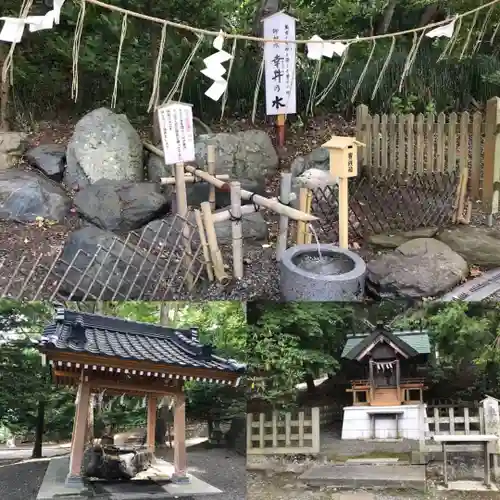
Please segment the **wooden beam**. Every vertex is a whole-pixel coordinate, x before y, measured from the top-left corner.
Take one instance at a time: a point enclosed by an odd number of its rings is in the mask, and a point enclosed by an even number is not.
[[[137,392],[141,392],[144,394],[155,394],[163,396],[166,395],[178,394],[180,392],[180,388],[175,386],[164,386],[144,385],[142,386],[135,384],[108,381],[104,380],[94,380],[92,379],[89,381],[92,388],[107,389],[111,389],[125,393],[129,391]]]
[[[140,371],[180,375],[190,377],[207,378],[221,380],[225,380],[234,383],[241,377],[241,373],[225,372],[202,368],[192,368],[173,365],[139,361],[135,360],[126,360],[118,358],[97,356],[81,353],[56,352],[49,350],[40,350],[46,355],[48,360],[56,362],[60,361],[65,363],[69,362],[74,363],[78,363],[83,366],[88,364],[90,368],[95,365],[116,368]]]

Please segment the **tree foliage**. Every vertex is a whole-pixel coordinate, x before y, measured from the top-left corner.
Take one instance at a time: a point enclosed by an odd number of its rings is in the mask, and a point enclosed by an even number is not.
[[[122,20],[120,14],[92,5],[87,5],[79,62],[80,97],[76,104],[70,102],[73,39],[78,11],[77,3],[66,2],[60,24],[52,30],[26,34],[16,50],[12,110],[17,118],[66,111],[77,115],[101,105],[109,105],[112,93]],[[484,9],[474,21],[472,16],[464,20],[454,54],[448,60],[437,61],[447,41],[423,38],[414,66],[400,94],[397,87],[413,40],[412,36],[398,38],[396,50],[375,99],[370,97],[389,49],[390,38],[379,40],[356,101],[368,104],[375,111],[425,111],[461,109],[469,106],[473,99],[481,103],[499,92],[500,66],[498,59],[498,43],[488,43],[500,18],[498,10],[494,10],[484,32],[483,41],[475,50],[488,9]],[[297,36],[304,38],[317,34],[325,38],[362,36],[399,31],[425,25],[478,6],[475,0],[453,0],[446,2],[431,0],[376,0],[361,2],[357,0],[325,1],[288,0],[275,3],[298,19]],[[187,0],[183,1],[115,0],[112,4],[142,13],[216,31],[252,33],[267,0]],[[146,119],[162,26],[130,17],[122,54],[118,90],[118,107],[136,121]],[[242,41],[237,44],[236,58],[229,83],[228,112],[248,116],[252,107],[256,81],[247,75],[257,75],[262,56],[260,44]],[[371,48],[370,42],[351,47],[349,58],[335,89],[323,103],[324,111],[352,112],[351,94],[364,68]],[[220,117],[220,103],[215,103],[204,97],[204,89],[209,83],[199,74],[203,59],[212,52],[211,39],[206,38],[193,60],[185,81],[182,99],[194,105],[195,114],[207,121]],[[162,68],[161,99],[170,91],[197,39],[192,32],[168,28]],[[308,99],[315,63],[306,59],[302,45],[299,49],[297,78],[299,109],[303,109]],[[327,85],[339,64],[339,58],[322,61],[319,91]],[[16,15],[20,5],[13,0],[5,0],[1,15]],[[38,14],[46,10],[41,0],[36,0],[31,13]],[[464,57],[460,57],[463,45],[468,37],[471,44]]]

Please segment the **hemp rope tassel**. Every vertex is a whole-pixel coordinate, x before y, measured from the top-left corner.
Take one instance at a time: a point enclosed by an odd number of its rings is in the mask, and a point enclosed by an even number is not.
[[[443,60],[447,57],[451,55],[458,39],[461,30],[462,24],[462,19],[458,18],[457,24],[455,28],[452,36],[445,47],[442,53],[437,60],[438,63]]]
[[[411,63],[412,57],[418,42],[418,37],[417,33],[413,33],[413,38],[412,45],[405,60],[405,61],[400,79],[400,82],[398,88],[398,92],[401,92],[406,77],[407,71],[408,68]]]
[[[183,88],[189,67],[193,59],[202,43],[204,39],[204,35],[198,35],[198,39],[192,51],[183,66],[171,90],[167,96],[163,101],[162,104],[172,101],[174,96],[180,89],[178,102],[182,99]]]
[[[374,100],[376,94],[381,84],[388,67],[393,55],[395,49],[396,39],[397,38],[393,37],[389,51],[381,70],[371,96],[371,100]]]
[[[111,103],[111,107],[113,110],[116,106],[117,94],[120,65],[123,46],[127,30],[127,24],[128,18],[127,13],[123,15],[121,30],[120,38],[119,47],[117,58],[117,63],[115,72],[113,93]]]
[[[6,82],[8,77],[11,86],[13,83],[13,58],[17,42],[12,42],[9,51],[4,60],[2,68],[2,81]],[[25,19],[28,15],[31,8],[34,0],[23,0],[20,10],[20,18]]]
[[[76,23],[72,54],[72,84],[71,95],[72,99],[76,102],[78,96],[79,84],[78,66],[81,41],[86,10],[86,0],[80,0],[80,9]]]
[[[155,72],[153,82],[153,87],[150,99],[148,106],[148,112],[152,112],[151,111],[158,101],[159,94],[160,90],[161,76],[161,71],[163,58],[166,42],[166,34],[167,26],[165,23],[162,27],[160,43],[157,56],[155,68]]]
[[[236,47],[237,43],[237,39],[235,39],[234,38],[232,47],[231,52],[232,59],[230,60],[228,69],[227,78],[227,86],[222,98],[221,113],[220,119],[222,120],[224,113],[227,101],[229,84],[229,81],[231,74],[235,58]]]
[[[352,104],[355,100],[366,75],[368,68],[373,57],[376,46],[376,40],[372,40],[372,48],[369,55],[368,59],[364,67],[362,72],[354,89],[353,93],[351,97],[351,102]]]
[[[478,35],[472,51],[471,55],[474,55],[477,51],[482,42],[489,22],[495,6],[493,4],[488,10],[486,14],[481,28]]]
[[[320,58],[317,62],[315,70],[313,74],[310,93],[306,108],[306,114],[310,114],[312,117],[315,104],[316,92],[319,79],[321,70],[321,66],[322,58]]]
[[[474,15],[473,19],[468,31],[466,40],[463,46],[459,59],[460,61],[465,56],[467,49],[471,40],[472,34],[478,18],[479,11],[476,11]]]
[[[255,122],[256,115],[258,102],[258,98],[260,90],[263,75],[264,71],[265,62],[264,57],[263,57],[260,65],[257,77],[256,84],[254,91],[254,95],[251,119],[253,125]]]
[[[340,63],[331,80],[325,88],[320,94],[316,102],[317,107],[327,96],[331,91],[335,85],[340,75],[347,60],[348,53],[350,45],[348,45],[345,49]]]
[[[500,24],[499,22],[496,26],[494,31],[489,41],[490,45],[492,45],[500,28]]]

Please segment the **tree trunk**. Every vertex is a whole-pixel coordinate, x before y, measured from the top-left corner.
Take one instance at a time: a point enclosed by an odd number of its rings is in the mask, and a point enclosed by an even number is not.
[[[45,403],[44,399],[38,401],[37,416],[35,436],[35,440],[32,452],[32,458],[42,458],[42,448],[44,429]]]
[[[165,438],[168,428],[169,407],[165,405],[158,409],[155,430],[155,441],[157,445],[164,446],[165,444]],[[160,302],[160,324],[163,326],[169,326],[170,324],[169,311],[170,313],[170,306],[169,302]]]
[[[434,22],[438,20],[434,18],[436,17],[439,11],[439,3],[433,3],[435,4],[427,5],[422,14],[419,23],[419,27],[422,27],[432,22]]]
[[[377,30],[377,34],[386,34],[388,31],[394,15],[395,9],[398,0],[390,0],[384,10],[382,18],[378,26]]]
[[[10,89],[9,74],[7,73],[5,81],[4,81],[0,72],[0,131],[8,131],[10,128],[8,118],[9,90]],[[0,70],[2,69],[6,58],[8,54],[8,46],[4,43],[0,43]]]
[[[278,12],[280,9],[280,0],[260,0],[260,4],[256,11],[253,21],[253,30],[254,36],[262,36],[263,31],[263,27],[262,20],[267,17]]]
[[[312,375],[310,374],[306,374],[306,377],[307,391],[310,395],[311,394],[315,393],[316,389],[316,387],[314,383],[314,379]]]

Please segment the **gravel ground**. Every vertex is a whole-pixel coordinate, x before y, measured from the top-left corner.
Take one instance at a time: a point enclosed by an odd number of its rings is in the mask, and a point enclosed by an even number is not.
[[[246,461],[244,457],[231,450],[214,448],[215,449],[188,449],[187,459],[189,472],[200,479],[220,489],[224,492],[219,495],[209,495],[195,496],[196,500],[246,500]],[[168,450],[160,455],[167,460],[173,461],[173,450]]]
[[[49,462],[46,460],[35,461],[8,465],[0,466],[0,498],[3,500],[36,500],[38,490],[41,485],[46,470]]]
[[[247,500],[491,500],[500,498],[500,493],[464,492],[441,492],[431,491],[426,494],[422,493],[401,491],[395,492],[367,492],[363,490],[349,491],[339,491],[333,488],[322,488],[310,489],[298,482],[293,474],[269,477],[256,473],[247,473]]]
[[[196,500],[214,500],[223,498],[225,500],[246,500],[246,481],[245,458],[230,450],[218,449],[188,451],[188,458],[189,472],[223,491],[220,495],[206,495],[196,496]],[[35,500],[48,464],[48,460],[43,460],[0,466],[0,500]],[[168,451],[161,456],[169,460],[173,460],[172,452]]]

